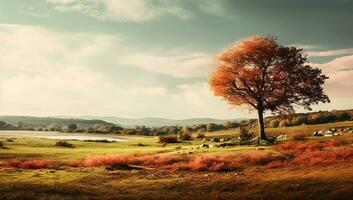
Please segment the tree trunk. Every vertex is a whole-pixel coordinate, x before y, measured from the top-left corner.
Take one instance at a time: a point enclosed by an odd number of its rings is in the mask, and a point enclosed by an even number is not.
[[[258,118],[259,134],[259,140],[267,140],[265,133],[264,123],[263,114],[263,108],[259,107],[261,108],[258,108]]]

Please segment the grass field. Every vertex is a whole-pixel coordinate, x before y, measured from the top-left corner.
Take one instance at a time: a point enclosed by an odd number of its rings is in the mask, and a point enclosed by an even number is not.
[[[269,135],[287,134],[291,136],[302,134],[308,135],[304,141],[288,141],[278,145],[260,147],[256,146],[234,146],[227,148],[199,148],[201,143],[217,144],[196,139],[180,143],[163,145],[158,142],[158,137],[108,135],[112,137],[124,139],[128,141],[107,143],[100,142],[68,141],[75,146],[71,148],[55,146],[55,140],[43,139],[31,136],[32,132],[0,132],[0,139],[3,143],[4,148],[0,148],[0,199],[285,199],[349,199],[353,193],[353,158],[352,144],[353,135],[347,134],[343,136],[329,137],[313,137],[309,136],[313,131],[328,128],[353,127],[353,121],[319,125],[307,125],[284,128],[276,128],[266,129]],[[162,163],[163,156],[169,156],[174,159],[179,157],[196,159],[189,161],[191,167],[178,167],[185,170],[169,170],[169,164],[147,164],[128,169],[108,169],[106,165],[94,166],[74,166],[70,164],[89,158],[101,159],[105,156],[126,156],[130,159],[139,159],[139,154],[150,154],[156,156],[147,159],[157,159],[148,162],[156,163],[159,159]],[[279,163],[278,167],[270,167],[266,164],[252,163],[251,156],[264,156],[268,159],[276,159],[285,154],[283,148],[293,148],[296,158],[290,161],[282,160],[274,160],[273,164]],[[7,165],[10,161],[31,160],[42,160],[56,164],[38,169],[27,169]],[[217,167],[224,162],[229,162],[230,170],[213,170],[194,168],[193,164],[200,164],[197,159],[205,155],[212,157],[206,162],[217,162]],[[238,134],[236,130],[207,133],[206,137],[215,137],[234,136]],[[238,155],[249,155],[244,163],[233,163]],[[335,144],[329,143],[333,138],[343,143]],[[315,160],[303,156],[304,152],[317,159]],[[301,152],[303,147],[311,150]],[[13,142],[7,141],[8,137],[13,138]]]

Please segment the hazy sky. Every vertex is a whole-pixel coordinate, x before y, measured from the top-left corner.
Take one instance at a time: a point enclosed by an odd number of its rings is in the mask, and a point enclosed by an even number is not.
[[[326,91],[332,100],[332,104],[320,104],[314,108],[324,110],[353,108],[353,0],[347,0],[228,0],[58,0],[0,0],[0,114],[31,115],[45,116],[58,115],[89,115],[131,117],[157,117],[178,118],[201,117],[226,118],[248,117],[253,115],[243,108],[230,108],[227,104],[212,95],[207,84],[208,75],[216,65],[213,58],[227,47],[242,39],[256,35],[273,35],[278,37],[281,44],[301,46],[307,50],[313,65],[321,68],[330,78],[327,82]]]

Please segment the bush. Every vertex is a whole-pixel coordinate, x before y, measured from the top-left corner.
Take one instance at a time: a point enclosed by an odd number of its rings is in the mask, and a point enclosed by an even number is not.
[[[204,138],[206,137],[206,134],[203,132],[199,132],[199,134],[198,132],[196,138],[201,138],[199,139]]]
[[[191,140],[192,136],[192,133],[190,132],[180,132],[178,135],[178,137],[180,141],[184,141]]]
[[[298,140],[296,141],[304,140],[307,135],[305,134],[294,134],[292,137],[293,140]]]
[[[55,144],[55,146],[67,147],[72,148],[74,145],[70,143],[69,143],[66,141],[57,141]]]
[[[178,142],[178,137],[175,135],[161,135],[163,136],[159,136],[159,142],[162,143],[178,143],[179,141]]]
[[[23,169],[36,169],[47,168],[49,167],[49,163],[47,161],[38,159],[31,159],[33,160],[20,161],[14,160],[16,161],[10,161],[9,164],[12,167]]]
[[[6,149],[6,147],[5,147],[3,142],[1,140],[0,143],[0,149]]]
[[[247,126],[243,126],[241,127],[240,128],[240,135],[239,133],[240,140],[242,143],[250,141],[253,137],[254,137],[252,132],[250,132],[250,128]]]
[[[76,124],[69,124],[68,127],[69,132],[70,131],[74,131],[78,128]]]

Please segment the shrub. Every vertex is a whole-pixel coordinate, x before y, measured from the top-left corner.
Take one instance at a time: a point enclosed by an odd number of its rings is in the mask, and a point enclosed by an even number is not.
[[[36,169],[47,168],[49,167],[49,163],[47,161],[38,159],[34,159],[30,160],[20,161],[15,160],[13,161],[9,161],[9,165],[12,167],[23,169]]]
[[[5,147],[3,142],[1,140],[0,143],[0,149],[6,149],[6,147]]]
[[[253,151],[248,153],[244,155],[243,156],[243,161],[241,162],[245,162],[249,164],[256,165],[265,165],[273,161],[280,159],[279,157],[273,157],[271,153],[265,152]]]
[[[127,165],[135,163],[133,162],[135,158],[133,155],[128,156],[114,155],[108,155],[106,156],[99,156],[93,157],[89,156],[79,163],[79,166],[90,167],[108,166],[111,165]]]
[[[74,145],[70,143],[67,142],[67,141],[61,140],[63,141],[57,141],[55,144],[55,146],[67,147],[72,148]]]
[[[163,136],[159,136],[159,142],[162,143],[177,143],[178,141],[178,137],[175,135],[161,135]]]
[[[192,133],[190,132],[179,132],[178,137],[180,141],[184,141],[191,140],[192,136]]]
[[[173,171],[178,170],[182,170],[201,171],[231,171],[239,169],[240,166],[238,162],[233,162],[236,161],[229,157],[225,157],[206,155],[201,155],[196,157],[195,157],[191,160],[188,162],[174,164],[171,168]]]
[[[298,140],[296,141],[304,140],[307,135],[305,134],[294,134],[292,137],[293,140]]]
[[[250,127],[248,126],[244,126],[240,127],[240,135],[239,133],[240,141],[242,142],[246,142],[250,141],[253,137],[253,133],[251,132],[250,131]]]
[[[76,124],[69,124],[67,128],[68,128],[69,131],[74,131],[78,128]]]
[[[199,132],[199,134],[198,132],[196,138],[201,138],[199,139],[204,138],[206,137],[206,134],[203,132]]]

